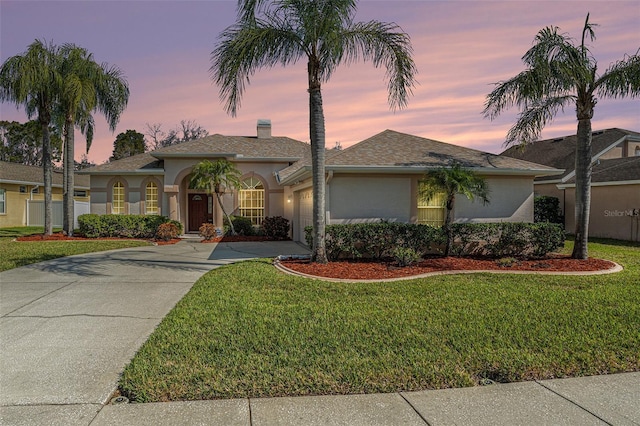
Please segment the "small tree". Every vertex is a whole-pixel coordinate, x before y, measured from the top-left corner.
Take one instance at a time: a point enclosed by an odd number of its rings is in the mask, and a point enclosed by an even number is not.
[[[218,202],[222,210],[230,225],[232,235],[235,235],[235,230],[232,221],[226,211],[222,202],[221,196],[224,192],[226,188],[235,189],[239,189],[241,185],[241,173],[234,164],[224,159],[220,159],[213,162],[207,160],[203,160],[195,166],[192,171],[191,186],[195,189],[203,189],[210,193],[215,193]]]
[[[134,130],[127,130],[126,132],[118,134],[114,143],[113,153],[109,160],[112,161],[128,157],[139,154],[144,153],[146,147],[144,134],[138,132]]]
[[[478,196],[485,205],[489,202],[489,190],[486,180],[472,171],[464,168],[459,164],[455,163],[450,167],[443,167],[428,172],[420,182],[422,184],[419,195],[428,201],[433,199],[438,195],[444,193],[443,203],[446,210],[444,223],[443,227],[445,231],[446,239],[444,256],[449,256],[452,242],[452,230],[451,226],[452,218],[452,211],[454,207],[456,194],[462,194],[472,201]]]

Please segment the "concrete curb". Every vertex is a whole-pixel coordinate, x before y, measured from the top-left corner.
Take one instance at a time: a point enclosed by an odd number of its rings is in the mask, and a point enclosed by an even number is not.
[[[602,275],[620,272],[625,268],[615,262],[609,261],[615,265],[610,269],[598,271],[579,271],[571,272],[549,271],[512,271],[490,270],[461,270],[439,271],[416,275],[403,277],[371,280],[365,279],[360,280],[354,279],[344,279],[324,277],[307,274],[292,270],[282,265],[279,259],[275,259],[273,263],[276,268],[282,272],[291,275],[324,281],[333,282],[373,283],[376,282],[392,282],[417,279],[443,275],[468,274],[484,273],[501,274],[532,275],[556,275],[579,276]]]

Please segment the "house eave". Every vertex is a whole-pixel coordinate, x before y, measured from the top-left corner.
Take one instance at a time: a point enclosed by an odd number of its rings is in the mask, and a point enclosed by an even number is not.
[[[234,153],[160,153],[162,152],[154,153],[153,152],[149,154],[157,159],[176,158],[235,158],[239,156],[238,154]]]
[[[624,181],[617,181],[595,182],[591,182],[591,187],[608,186],[634,185],[640,184],[640,180],[626,180]],[[574,183],[559,184],[555,186],[559,189],[575,188],[576,184]]]
[[[98,175],[159,175],[164,175],[165,171],[164,169],[137,169],[133,170],[118,170],[96,171],[81,171],[75,172],[79,174]]]

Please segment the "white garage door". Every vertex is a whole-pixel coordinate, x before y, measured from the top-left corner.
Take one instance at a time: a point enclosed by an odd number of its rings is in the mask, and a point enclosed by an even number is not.
[[[312,189],[299,192],[299,203],[298,226],[298,234],[297,239],[301,242],[306,242],[305,237],[305,233],[304,231],[305,227],[313,225],[313,194]]]

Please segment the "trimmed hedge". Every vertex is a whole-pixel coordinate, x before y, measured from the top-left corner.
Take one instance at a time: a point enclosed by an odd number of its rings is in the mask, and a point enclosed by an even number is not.
[[[275,240],[285,240],[289,239],[289,233],[290,227],[289,220],[281,216],[275,216],[271,217],[265,217],[262,224],[263,234],[270,239]]]
[[[245,217],[241,216],[235,216],[231,215],[230,218],[233,224],[234,229],[237,235],[246,236],[251,236],[256,234],[256,230],[255,230],[250,218]],[[225,235],[230,235],[231,229],[228,221],[226,215],[223,219],[223,227]]]
[[[391,223],[362,223],[364,224],[326,225],[325,240],[327,256],[330,261],[346,258],[372,258],[376,259],[392,257],[398,253],[393,251],[399,247],[412,250],[421,255],[437,253],[441,253],[445,238],[443,229],[419,224]],[[545,223],[516,223],[505,222],[481,224],[469,223],[452,225],[453,241],[451,256],[477,256],[497,258],[511,256],[522,258],[531,257],[541,257],[563,246],[565,238],[564,230],[559,224]],[[311,247],[313,240],[311,227],[306,227],[305,231],[307,244]]]
[[[176,226],[179,233],[182,233],[182,226],[180,222],[171,220],[164,216],[152,215],[121,215],[109,214],[105,215],[91,214],[85,214],[78,217],[79,227],[80,233],[88,238],[110,237],[133,238],[150,239],[155,237],[159,226],[165,223],[171,223]]]
[[[564,224],[564,217],[561,212],[559,199],[557,197],[547,196],[536,196],[534,199],[534,223],[547,222]]]

